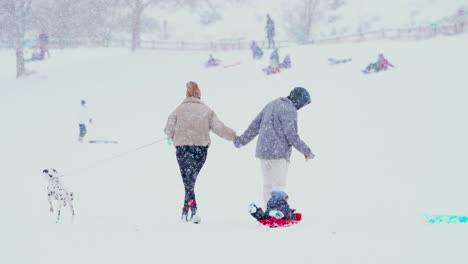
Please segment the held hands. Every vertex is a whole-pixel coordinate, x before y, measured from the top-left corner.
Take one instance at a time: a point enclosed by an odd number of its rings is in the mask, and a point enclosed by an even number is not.
[[[50,207],[50,213],[53,213],[54,211],[52,207]]]
[[[236,148],[240,148],[241,146],[240,142],[239,141],[240,137],[236,135],[234,140],[233,143]]]

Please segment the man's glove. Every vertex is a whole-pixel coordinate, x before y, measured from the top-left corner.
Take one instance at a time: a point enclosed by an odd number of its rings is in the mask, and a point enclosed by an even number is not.
[[[307,155],[305,154],[304,154],[306,161],[310,159],[313,159],[315,156],[312,152],[311,153]]]
[[[240,142],[239,141],[240,137],[236,137],[234,141],[233,140],[234,145],[236,148],[240,148],[242,146]]]

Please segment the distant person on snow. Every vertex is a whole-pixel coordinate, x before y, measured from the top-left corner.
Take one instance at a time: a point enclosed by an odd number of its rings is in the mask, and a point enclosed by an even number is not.
[[[209,146],[211,142],[209,135],[210,131],[227,140],[232,141],[237,137],[234,130],[224,125],[217,116],[201,99],[201,93],[196,82],[191,81],[186,84],[186,98],[169,116],[164,130],[165,134],[172,140],[176,149],[176,155],[185,189],[185,195],[182,212],[181,219],[184,223],[190,221],[198,224],[201,219],[197,211],[197,203],[194,190],[197,178],[206,160]],[[191,213],[189,220],[189,209]]]
[[[252,52],[253,59],[261,59],[263,56],[263,52],[262,50],[255,41],[252,41],[250,48]]]
[[[282,63],[279,64],[279,67],[282,68],[287,69],[291,68],[291,60],[289,55],[287,55],[284,59]]]
[[[79,121],[79,137],[78,141],[81,143],[83,143],[83,139],[85,136],[87,132],[87,128],[85,127],[89,124],[92,124],[92,119],[89,114],[86,104],[86,102],[85,100],[81,100],[80,114]]]
[[[276,47],[271,54],[270,57],[270,65],[273,66],[278,66],[279,64],[279,55],[278,50]]]
[[[338,59],[332,58],[328,58],[329,65],[343,64],[352,61],[352,58]]]
[[[278,49],[276,47],[271,54],[270,57],[270,65],[262,70],[268,75],[278,73],[280,72],[280,66]]]
[[[38,45],[34,47],[37,50],[34,50],[32,54],[30,59],[25,59],[25,62],[37,61],[41,61],[45,59],[45,55],[47,52],[47,54],[50,59],[50,55],[48,47],[48,35],[45,33],[41,33],[38,38]]]
[[[271,18],[269,14],[267,14],[266,17],[267,20],[265,28],[268,42],[268,49],[275,48],[274,35],[275,37],[275,27],[274,22]]]
[[[279,98],[267,104],[251,123],[245,132],[238,138],[234,141],[234,145],[238,148],[246,145],[258,135],[255,157],[259,158],[263,176],[263,194],[266,205],[272,191],[285,191],[286,187],[288,168],[293,146],[305,156],[306,160],[314,158],[314,155],[309,147],[299,137],[297,125],[297,111],[311,102],[310,96],[307,90],[301,87],[296,87],[290,92],[289,96]]]
[[[298,220],[298,214],[295,214],[296,209],[291,209],[288,203],[288,195],[283,191],[272,191],[270,198],[267,203],[265,212],[261,207],[257,207],[254,203],[249,206],[249,212],[254,218],[258,220],[271,218],[278,219]]]
[[[388,66],[394,67],[384,56],[381,52],[378,56],[378,61],[374,63],[370,63],[363,71],[365,73],[377,72],[388,69]]]
[[[40,61],[44,60],[45,55],[43,50],[34,50],[32,54],[30,59],[26,59],[24,60],[25,62]]]
[[[45,55],[47,52],[48,58],[50,58],[50,54],[48,46],[49,42],[49,38],[47,33],[43,32],[39,35],[39,48],[41,51],[41,53]]]
[[[220,60],[219,59],[215,59],[212,54],[209,55],[209,59],[206,63],[207,68],[208,67],[212,67],[217,66],[220,64]]]
[[[455,25],[455,31],[458,33],[462,33],[466,30],[464,29],[465,23],[465,13],[464,9],[459,9],[457,13],[457,14],[454,19]]]

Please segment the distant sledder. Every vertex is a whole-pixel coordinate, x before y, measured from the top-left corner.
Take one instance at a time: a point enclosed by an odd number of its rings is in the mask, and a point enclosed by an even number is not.
[[[328,58],[329,65],[331,65],[342,64],[347,63],[352,61],[352,58],[338,59],[332,58]]]
[[[289,55],[287,55],[279,65],[279,67],[283,69],[287,69],[291,68],[291,60]]]
[[[43,61],[45,57],[45,53],[41,48],[40,50],[36,50],[32,52],[31,58],[23,60],[26,62],[39,61]]]
[[[277,47],[276,47],[270,56],[270,65],[262,70],[263,71],[268,75],[273,74],[280,73],[282,68],[283,69],[287,69],[291,68],[292,65],[290,56],[288,55],[284,58],[282,62],[280,62],[279,56]]]
[[[371,73],[376,73],[382,71],[386,71],[388,68],[388,66],[394,67],[384,56],[381,52],[378,56],[378,61],[374,63],[370,63],[362,72],[366,74]]]
[[[37,46],[34,46],[35,50],[31,53],[31,58],[27,59],[25,59],[25,62],[39,61],[43,61],[45,58],[46,53],[50,59],[50,53],[48,47],[48,35],[44,32],[40,34],[38,38],[38,42]]]
[[[278,50],[276,47],[271,54],[270,57],[270,65],[262,70],[263,71],[268,75],[273,74],[279,73],[281,72],[280,67],[279,57]]]
[[[205,63],[205,67],[216,67],[220,65],[221,61],[222,60],[216,59],[214,58],[212,54],[210,54],[209,57],[208,61]]]
[[[262,50],[255,41],[252,41],[250,48],[252,52],[252,57],[257,60],[262,58],[263,56],[263,52]]]
[[[267,203],[267,207],[266,211],[252,203],[249,207],[249,213],[260,223],[267,226],[272,227],[284,227],[292,225],[297,223],[301,220],[302,216],[300,213],[296,213],[295,209],[291,209],[287,201],[288,200],[288,196],[285,192],[281,191],[271,191],[271,197]]]

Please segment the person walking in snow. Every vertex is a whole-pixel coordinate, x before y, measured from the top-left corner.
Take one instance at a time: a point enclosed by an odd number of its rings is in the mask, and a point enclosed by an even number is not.
[[[268,42],[268,48],[275,48],[274,35],[275,37],[275,27],[274,22],[271,18],[269,14],[266,15],[267,20],[265,28]]]
[[[81,100],[80,114],[79,119],[79,137],[78,141],[81,143],[83,142],[83,138],[84,138],[87,132],[87,128],[85,127],[89,124],[92,124],[92,119],[89,114],[86,104],[86,102],[85,100]]]
[[[293,146],[305,156],[306,160],[314,158],[314,155],[309,147],[299,137],[297,125],[297,111],[311,102],[310,96],[307,90],[301,87],[296,87],[291,91],[289,96],[279,98],[267,104],[251,123],[245,132],[238,138],[234,141],[234,145],[239,148],[247,144],[258,135],[256,150],[256,157],[259,158],[263,176],[263,191],[264,201],[266,205],[272,191],[285,191],[287,182],[287,174],[290,161],[291,151]]]
[[[197,211],[197,203],[194,190],[197,178],[206,160],[209,146],[211,142],[209,135],[210,131],[227,140],[232,141],[237,137],[234,130],[224,125],[212,109],[207,106],[201,99],[201,93],[197,83],[191,81],[186,84],[186,98],[169,116],[164,130],[165,134],[172,140],[176,149],[176,155],[185,190],[185,195],[181,218],[183,222],[191,221],[195,223],[199,223],[201,219]],[[190,211],[190,220],[189,217],[189,209]]]

